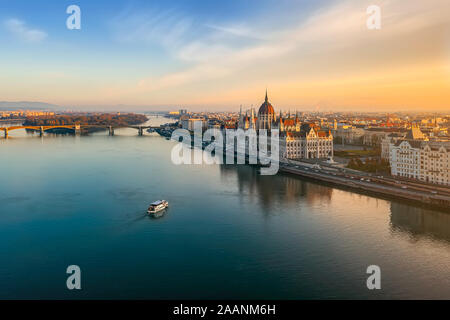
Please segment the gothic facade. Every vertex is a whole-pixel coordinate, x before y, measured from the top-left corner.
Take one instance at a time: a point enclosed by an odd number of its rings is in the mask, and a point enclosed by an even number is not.
[[[258,130],[263,129],[270,130],[275,129],[279,130],[280,136],[280,157],[287,159],[324,159],[333,157],[333,136],[330,130],[324,130],[312,124],[306,123],[302,123],[297,114],[294,116],[289,115],[283,118],[281,111],[277,120],[274,108],[269,101],[267,91],[264,102],[259,109],[257,116],[256,116],[253,108],[243,114],[241,109],[239,117],[238,128],[245,130],[252,129]]]

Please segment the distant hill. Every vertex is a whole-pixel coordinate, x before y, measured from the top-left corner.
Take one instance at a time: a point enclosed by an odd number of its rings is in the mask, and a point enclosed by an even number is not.
[[[14,102],[0,101],[0,110],[18,110],[22,109],[23,110],[61,110],[64,108],[63,107],[56,105],[43,102],[22,101],[18,102]]]

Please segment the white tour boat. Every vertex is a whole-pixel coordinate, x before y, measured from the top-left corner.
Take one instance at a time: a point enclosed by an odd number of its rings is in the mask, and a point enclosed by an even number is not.
[[[150,204],[150,205],[147,211],[148,214],[154,214],[159,212],[165,209],[169,206],[168,202],[165,200],[159,200]]]

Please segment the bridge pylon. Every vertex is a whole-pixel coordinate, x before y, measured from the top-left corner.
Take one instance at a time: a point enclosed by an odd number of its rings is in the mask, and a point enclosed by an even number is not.
[[[140,126],[138,130],[139,130],[139,136],[143,136],[143,128]]]
[[[41,125],[39,130],[40,132],[40,133],[41,138],[44,134],[44,127],[42,126]]]
[[[114,136],[114,128],[111,126],[109,126],[109,136]]]
[[[75,135],[80,135],[81,133],[81,125],[77,124],[78,125],[75,125],[74,129],[75,131]]]

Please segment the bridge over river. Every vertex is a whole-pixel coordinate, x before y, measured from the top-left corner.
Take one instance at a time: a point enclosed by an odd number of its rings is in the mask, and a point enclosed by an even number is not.
[[[0,131],[4,131],[4,137],[7,138],[10,131],[23,129],[27,130],[31,130],[39,132],[42,137],[45,131],[56,129],[65,129],[74,130],[75,134],[79,134],[83,128],[99,128],[104,129],[109,131],[109,135],[113,136],[115,129],[126,128],[130,128],[137,129],[140,136],[142,136],[145,129],[158,129],[161,127],[150,126],[128,125],[113,126],[109,125],[91,125],[75,124],[71,125],[57,125],[35,126],[26,125],[5,127],[0,127]]]

